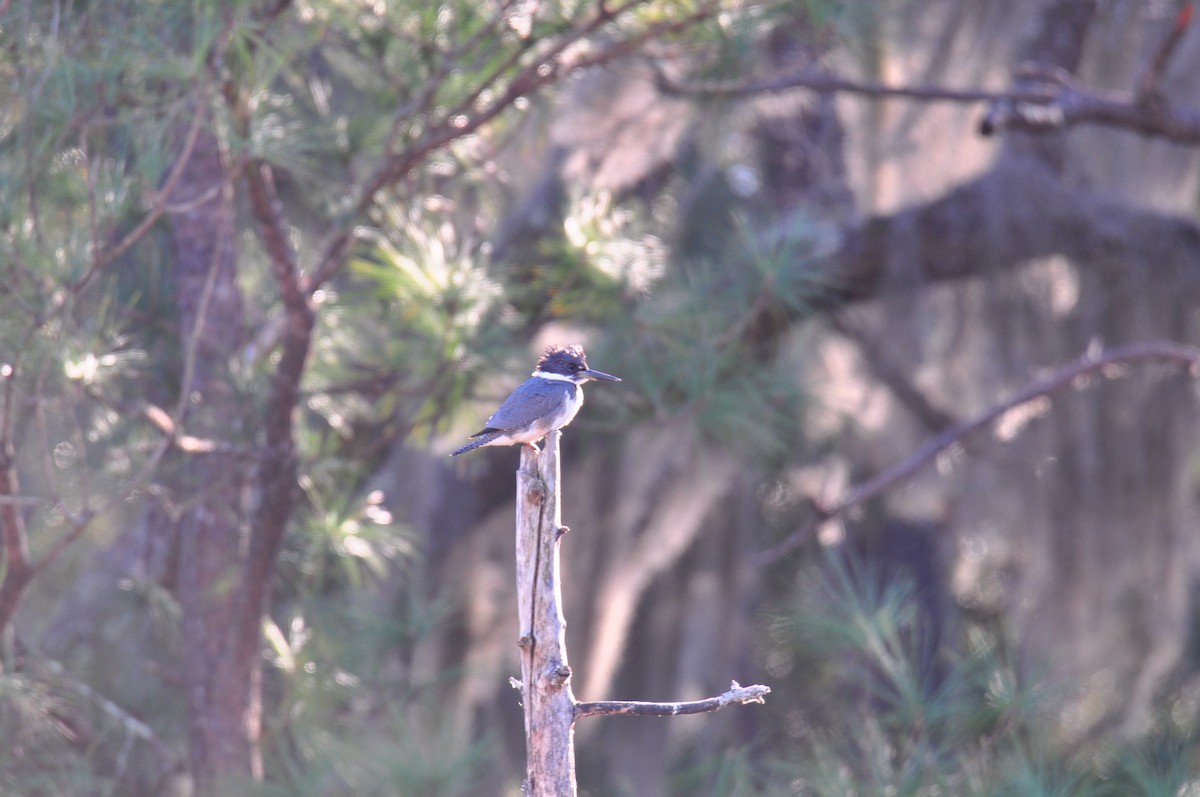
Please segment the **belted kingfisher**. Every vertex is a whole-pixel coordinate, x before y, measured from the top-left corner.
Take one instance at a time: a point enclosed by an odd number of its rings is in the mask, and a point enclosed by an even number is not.
[[[618,377],[588,368],[583,348],[577,344],[565,347],[550,346],[540,358],[530,378],[516,388],[487,421],[483,429],[471,436],[478,439],[450,454],[455,456],[483,446],[510,445],[520,443],[536,448],[533,444],[552,431],[566,426],[576,415],[583,403],[582,385],[590,380],[621,381]]]

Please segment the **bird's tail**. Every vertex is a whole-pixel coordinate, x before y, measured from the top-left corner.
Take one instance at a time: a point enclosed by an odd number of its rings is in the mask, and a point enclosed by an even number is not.
[[[468,452],[482,446],[486,445],[496,438],[500,436],[501,432],[491,432],[493,433],[484,434],[478,437],[470,443],[452,452],[450,455],[455,456]]]

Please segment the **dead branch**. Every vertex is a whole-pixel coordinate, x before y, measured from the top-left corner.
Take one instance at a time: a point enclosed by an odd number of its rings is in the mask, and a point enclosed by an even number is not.
[[[520,467],[517,472],[516,562],[521,678],[509,682],[520,691],[524,712],[527,751],[527,777],[523,793],[528,797],[569,797],[576,794],[574,743],[574,723],[579,717],[611,715],[671,716],[715,711],[731,704],[762,703],[771,689],[760,684],[742,688],[735,680],[727,693],[703,700],[674,703],[624,701],[576,702],[572,687],[572,671],[567,659],[558,549],[566,528],[561,525],[559,446],[561,433],[553,430],[546,438],[541,452],[522,446]]]
[[[1040,133],[1066,129],[1077,125],[1090,124],[1125,130],[1182,144],[1200,144],[1200,110],[1189,108],[1176,108],[1134,92],[1114,92],[1063,86],[1058,89],[1050,101],[1042,103],[1018,102],[997,102],[980,123],[980,134],[987,135],[1004,130]]]
[[[1183,144],[1200,144],[1200,109],[1172,107],[1162,96],[1159,87],[1162,74],[1192,18],[1193,3],[1183,5],[1174,24],[1137,87],[1129,91],[1107,91],[1085,85],[1060,70],[1048,70],[1044,64],[1024,64],[1015,70],[1026,87],[1007,91],[995,91],[934,86],[901,86],[869,81],[858,81],[814,69],[757,80],[689,82],[674,80],[658,69],[656,83],[663,93],[679,96],[737,98],[802,89],[823,93],[843,93],[877,99],[897,98],[920,102],[987,103],[989,107],[978,127],[983,136],[1006,130],[1042,133],[1088,124],[1122,129]]]
[[[600,701],[577,703],[574,717],[579,718],[589,716],[669,716],[713,712],[732,704],[765,703],[764,696],[772,691],[768,686],[762,685],[740,686],[737,681],[733,681],[729,690],[717,696],[695,701],[665,703],[637,701]]]
[[[561,433],[553,430],[546,438],[541,452],[522,445],[517,481],[516,540],[519,640],[522,676],[520,683],[526,731],[527,759],[524,794],[528,797],[563,797],[576,794],[573,731],[576,704],[571,685],[571,671],[567,658],[559,563],[559,544],[565,528],[561,526],[559,444]]]
[[[1098,355],[1086,354],[1078,360],[1032,383],[1009,399],[993,406],[975,418],[961,423],[930,439],[902,461],[854,487],[841,500],[830,506],[824,506],[815,500],[811,501],[813,516],[811,520],[775,545],[758,553],[753,559],[758,566],[770,565],[787,556],[815,534],[821,525],[878,496],[914,475],[935,459],[939,454],[968,437],[1000,420],[1010,412],[1068,389],[1083,389],[1099,379],[1112,379],[1126,375],[1124,366],[1164,363],[1181,367],[1194,377],[1200,377],[1200,349],[1168,341],[1149,341],[1129,345]]]

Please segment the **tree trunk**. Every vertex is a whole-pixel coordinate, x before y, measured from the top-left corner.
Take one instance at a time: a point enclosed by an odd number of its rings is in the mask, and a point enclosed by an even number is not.
[[[182,610],[184,673],[189,708],[191,768],[197,797],[221,794],[220,783],[259,774],[258,652],[237,650],[231,632],[240,611],[257,609],[240,605],[239,571],[244,513],[243,496],[249,474],[245,461],[220,444],[212,451],[188,453],[181,471],[178,502],[186,508],[176,525],[180,549],[178,596]],[[180,420],[189,434],[217,442],[242,442],[244,400],[234,392],[229,365],[243,341],[243,301],[237,285],[231,188],[215,135],[204,130],[171,195],[171,203],[182,210],[170,213],[184,364]]]
[[[561,433],[555,430],[546,437],[541,454],[523,445],[517,479],[516,541],[517,571],[517,596],[520,633],[518,643],[521,649],[522,689],[527,749],[525,793],[528,797],[567,797],[576,793],[573,727],[576,711],[565,644],[565,628],[559,578],[559,543],[563,533],[559,500],[559,444]]]

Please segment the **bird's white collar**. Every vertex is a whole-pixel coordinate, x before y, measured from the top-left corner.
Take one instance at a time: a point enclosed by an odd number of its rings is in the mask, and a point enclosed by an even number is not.
[[[576,384],[576,380],[569,376],[561,374],[544,371],[539,369],[532,372],[532,377],[542,378],[543,379],[561,381]]]

